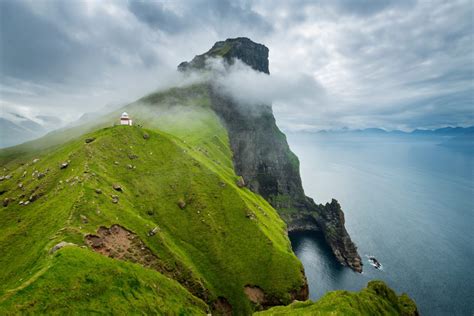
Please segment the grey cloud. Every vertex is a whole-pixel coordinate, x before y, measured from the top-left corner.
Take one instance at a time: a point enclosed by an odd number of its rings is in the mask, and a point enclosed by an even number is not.
[[[193,1],[157,2],[153,1],[129,1],[128,6],[130,10],[138,19],[152,28],[157,29],[170,34],[175,34],[185,31],[189,31],[197,27],[204,27],[213,26],[213,31],[220,33],[224,30],[231,30],[238,27],[241,31],[250,30],[260,33],[269,33],[272,29],[272,25],[252,9],[248,2],[244,1],[216,0],[195,0]]]
[[[238,36],[247,36],[270,47],[271,76],[266,78],[240,67],[224,78],[221,85],[231,93],[238,87],[244,92],[244,102],[274,102],[274,110],[280,125],[289,128],[321,129],[330,126],[408,128],[463,124],[474,124],[473,112],[474,70],[473,51],[474,7],[470,0],[433,1],[396,0],[272,1],[263,0],[247,1],[144,1],[122,0],[86,1],[23,1],[3,0],[0,5],[0,100],[9,109],[16,107],[24,113],[60,114],[69,119],[106,104],[131,101],[152,90],[180,83],[174,71],[177,64],[209,49],[215,41]]]
[[[128,5],[131,12],[140,20],[151,27],[156,28],[168,33],[172,34],[180,32],[184,29],[189,27],[189,24],[187,20],[181,18],[171,10],[166,8],[163,3],[157,2],[135,1],[130,1]]]
[[[135,60],[134,66],[144,66],[149,67],[158,63],[158,57],[151,46],[144,39],[143,34],[133,25],[102,13],[88,15],[85,2],[66,2],[62,1],[32,2],[36,9],[27,6],[28,2],[6,0],[0,2],[2,15],[1,21],[2,71],[1,75],[25,80],[46,82],[50,81],[62,83],[72,81],[77,84],[99,77],[111,67],[126,63],[130,60]]]
[[[47,78],[51,80],[59,80],[67,74],[72,65],[68,62],[70,54],[81,54],[79,47],[75,46],[71,40],[51,23],[38,17],[26,7],[25,3],[10,1],[0,1],[0,21],[1,25],[0,40],[1,75],[6,76],[23,79],[36,80],[42,78]]]
[[[388,9],[407,9],[413,6],[417,2],[412,0],[360,0],[356,1],[350,0],[331,0],[327,1],[324,1],[324,5],[333,6],[339,10],[344,13],[352,14],[362,16],[366,16],[373,15]]]

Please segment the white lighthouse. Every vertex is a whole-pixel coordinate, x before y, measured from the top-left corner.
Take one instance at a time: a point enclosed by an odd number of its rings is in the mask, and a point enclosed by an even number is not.
[[[132,120],[129,116],[127,112],[123,112],[120,118],[120,125],[125,125],[132,126]]]

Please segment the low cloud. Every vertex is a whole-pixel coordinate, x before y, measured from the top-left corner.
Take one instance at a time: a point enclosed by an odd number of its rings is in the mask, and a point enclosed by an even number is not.
[[[311,75],[302,73],[290,73],[284,76],[281,74],[276,74],[268,75],[253,69],[239,60],[235,60],[231,65],[227,65],[222,58],[212,58],[207,60],[207,67],[213,72],[212,84],[223,93],[228,95],[241,104],[253,106],[264,105],[270,105],[276,102],[290,102],[299,105],[316,102],[324,96],[324,90],[318,82]]]

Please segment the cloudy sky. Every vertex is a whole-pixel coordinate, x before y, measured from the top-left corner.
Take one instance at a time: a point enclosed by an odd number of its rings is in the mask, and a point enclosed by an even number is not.
[[[474,2],[470,0],[365,0],[277,1],[196,0],[182,1],[72,0],[68,1],[38,0],[0,0],[0,90],[1,114],[15,112],[32,117],[39,114],[55,115],[66,121],[77,119],[82,113],[126,103],[156,89],[165,87],[171,83],[176,65],[206,51],[217,41],[232,37],[245,36],[270,48],[270,66],[273,88],[265,91],[275,91],[273,103],[279,125],[285,129],[304,129],[381,127],[391,129],[431,128],[450,125],[474,125]]]

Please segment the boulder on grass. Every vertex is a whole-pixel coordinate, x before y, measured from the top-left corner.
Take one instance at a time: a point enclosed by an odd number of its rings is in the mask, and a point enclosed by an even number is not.
[[[240,188],[242,188],[246,186],[246,184],[242,176],[240,176],[237,181],[237,186]]]
[[[177,204],[179,204],[177,205],[181,208],[179,209],[184,209],[186,206],[186,202],[182,199],[180,199]]]
[[[117,204],[119,200],[119,197],[117,195],[113,195],[111,196],[112,200],[112,203]]]
[[[64,247],[69,246],[76,246],[76,244],[63,241],[57,244],[53,247],[51,249],[49,252],[51,254],[55,253],[55,252]]]
[[[148,236],[151,236],[149,237],[156,235],[156,234],[159,230],[159,227],[157,226],[148,232]]]

